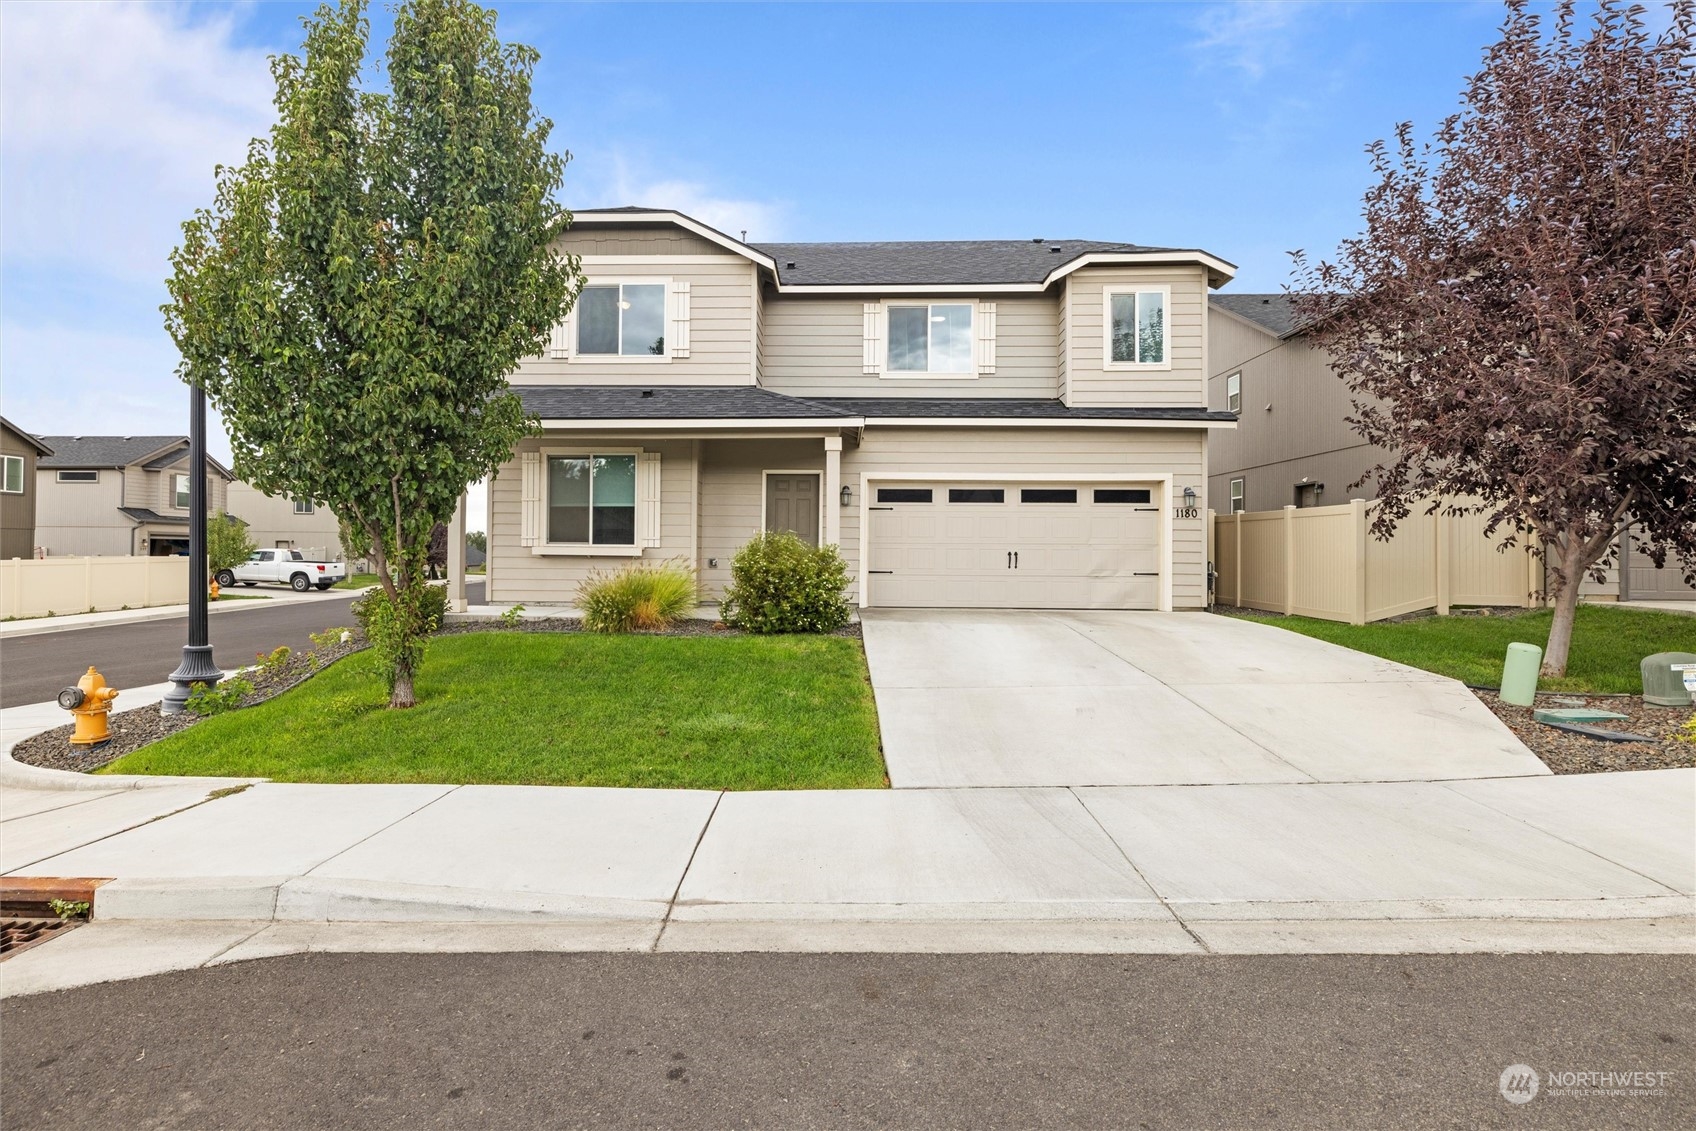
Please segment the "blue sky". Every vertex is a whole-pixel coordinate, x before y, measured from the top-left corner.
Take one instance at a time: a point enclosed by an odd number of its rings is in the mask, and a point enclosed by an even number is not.
[[[1078,5],[638,5],[498,4],[502,36],[540,48],[536,103],[555,123],[555,147],[573,152],[563,199],[576,206],[627,203],[676,207],[749,239],[811,240],[1081,237],[1205,248],[1241,266],[1233,291],[1276,290],[1288,277],[1288,248],[1328,249],[1354,231],[1368,172],[1362,147],[1408,118],[1424,133],[1451,110],[1502,16],[1496,3],[1293,3]],[[213,165],[241,160],[246,141],[270,124],[268,53],[299,50],[301,4],[9,4],[0,37],[0,410],[21,426],[40,433],[182,431],[185,399],[157,310],[179,221],[211,198]]]

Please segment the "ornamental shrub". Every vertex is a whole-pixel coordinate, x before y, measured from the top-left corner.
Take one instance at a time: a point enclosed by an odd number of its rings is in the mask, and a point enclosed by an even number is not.
[[[447,599],[446,587],[426,583],[422,578],[422,569],[407,573],[408,583],[398,592],[398,602],[392,601],[382,587],[375,588],[353,603],[352,610],[368,641],[382,661],[391,695],[396,681],[415,677],[424,656],[429,636],[440,628],[445,618]]]
[[[580,583],[577,598],[586,630],[607,633],[661,630],[692,612],[698,604],[698,585],[694,568],[681,558],[654,564],[636,563],[612,572],[594,571]]]
[[[848,582],[847,566],[835,546],[813,547],[790,532],[767,532],[757,536],[738,551],[732,563],[732,579],[721,601],[721,618],[730,626],[754,633],[830,633],[847,624],[851,610],[845,592]]]

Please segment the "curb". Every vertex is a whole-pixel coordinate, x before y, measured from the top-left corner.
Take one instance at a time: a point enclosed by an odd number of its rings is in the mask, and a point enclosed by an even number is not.
[[[93,628],[109,627],[186,617],[189,605],[180,604],[143,609],[114,611],[109,614],[71,614],[61,617],[43,617],[0,623],[0,640]],[[285,607],[279,601],[293,600],[292,597],[234,601],[227,604],[209,602],[208,611],[214,615],[259,609]],[[342,598],[358,598],[376,586],[352,590],[330,590],[314,596]],[[107,618],[73,624],[65,623],[70,617],[88,615]]]

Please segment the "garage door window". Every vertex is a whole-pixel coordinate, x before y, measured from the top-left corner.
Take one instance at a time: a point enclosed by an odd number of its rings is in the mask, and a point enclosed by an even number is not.
[[[1078,500],[1078,493],[1076,489],[1060,489],[1046,488],[1030,489],[1021,489],[1020,498],[1021,503],[1056,504],[1075,504]]]
[[[1151,500],[1151,490],[1147,489],[1095,489],[1093,493],[1094,502],[1100,504],[1149,504]]]
[[[929,488],[879,488],[877,494],[878,503],[931,503],[933,499],[933,491]]]
[[[949,503],[981,503],[998,504],[1005,502],[1005,490],[1000,488],[987,489],[981,488],[950,488],[949,493]]]

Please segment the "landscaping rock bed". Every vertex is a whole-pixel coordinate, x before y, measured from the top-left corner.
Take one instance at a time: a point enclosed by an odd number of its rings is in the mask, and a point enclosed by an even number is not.
[[[94,748],[74,747],[68,742],[75,725],[70,723],[19,742],[11,751],[11,758],[20,763],[53,769],[86,773],[97,770],[127,754],[193,725],[200,717],[188,712],[178,715],[163,715],[156,704],[113,713],[108,717],[112,739]],[[314,652],[292,653],[281,663],[247,669],[238,673],[253,685],[254,691],[241,699],[240,707],[253,706],[286,692],[334,662],[367,646],[362,631],[350,628],[348,642],[335,642]]]
[[[1696,742],[1683,741],[1677,736],[1692,715],[1691,709],[1646,705],[1637,695],[1597,695],[1541,693],[1536,696],[1536,709],[1582,706],[1624,714],[1628,718],[1596,724],[1608,729],[1639,734],[1657,740],[1651,743],[1604,741],[1557,729],[1535,721],[1532,709],[1503,703],[1494,691],[1474,689],[1474,693],[1556,774],[1569,774],[1656,769],[1696,766]]]

